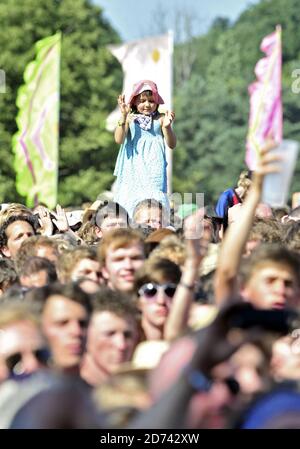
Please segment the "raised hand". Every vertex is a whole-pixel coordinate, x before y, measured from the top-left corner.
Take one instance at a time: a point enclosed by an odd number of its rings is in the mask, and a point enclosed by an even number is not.
[[[47,236],[51,236],[53,232],[53,224],[51,219],[49,210],[46,207],[42,206],[38,206],[36,209],[37,212],[39,217],[39,223],[41,227],[41,231],[42,235]]]
[[[56,217],[53,220],[54,223],[60,232],[66,232],[70,229],[69,226],[69,225],[65,211],[60,205],[57,205],[56,208],[56,213],[54,212],[51,213]]]
[[[171,125],[175,118],[175,113],[172,111],[166,111],[165,115],[164,116],[162,126],[165,128],[169,127]]]
[[[198,266],[207,253],[210,240],[211,236],[211,230],[205,226],[204,217],[205,213],[205,209],[201,208],[193,214],[186,218],[184,225],[184,232],[186,243],[187,258],[195,261]]]
[[[124,117],[128,115],[130,113],[131,109],[129,104],[126,104],[125,99],[125,95],[123,94],[118,96],[118,105],[121,113]]]
[[[273,153],[272,150],[277,146],[276,142],[272,139],[268,138],[263,148],[261,149],[258,164],[254,172],[253,181],[254,186],[260,190],[262,190],[263,182],[264,178],[266,174],[280,171],[280,162],[283,158],[278,154]]]

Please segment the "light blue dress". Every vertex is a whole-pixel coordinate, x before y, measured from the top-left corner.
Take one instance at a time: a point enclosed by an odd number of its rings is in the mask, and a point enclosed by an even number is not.
[[[160,120],[153,118],[150,130],[143,130],[134,119],[130,124],[127,136],[119,151],[114,173],[117,178],[115,186],[115,195],[114,200],[123,206],[132,218],[133,211],[138,202],[145,199],[152,198],[161,202],[168,212],[169,208],[169,201],[167,195],[167,171],[166,150],[161,128]]]

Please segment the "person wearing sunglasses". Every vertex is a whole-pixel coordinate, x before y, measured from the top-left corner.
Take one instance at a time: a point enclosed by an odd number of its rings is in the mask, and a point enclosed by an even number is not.
[[[174,263],[169,260],[160,258],[150,258],[145,263],[143,267],[137,271],[135,279],[135,291],[138,297],[138,303],[142,314],[141,319],[141,323],[144,334],[146,340],[160,340],[164,338],[164,327],[167,320],[174,295],[181,276],[180,268]]]
[[[16,379],[26,377],[35,372],[47,367],[50,360],[50,352],[47,346],[41,330],[38,319],[32,311],[27,303],[23,302],[21,303],[11,300],[11,303],[2,304],[1,308],[0,323],[0,383],[9,378],[14,378]]]

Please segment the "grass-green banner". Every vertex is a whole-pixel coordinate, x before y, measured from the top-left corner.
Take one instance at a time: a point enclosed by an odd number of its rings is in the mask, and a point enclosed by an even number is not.
[[[14,166],[16,173],[16,187],[18,192],[25,197],[27,206],[32,207],[40,202],[44,203],[50,208],[54,208],[57,202],[58,164],[59,120],[60,65],[61,32],[36,42],[36,59],[27,65],[24,74],[25,84],[19,88],[16,104],[19,110],[17,117],[18,132],[13,136],[13,150],[15,155]]]

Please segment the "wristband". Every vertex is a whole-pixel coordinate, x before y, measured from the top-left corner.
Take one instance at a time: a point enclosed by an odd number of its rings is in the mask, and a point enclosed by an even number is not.
[[[124,126],[126,122],[121,120],[120,120],[117,122],[118,126]]]
[[[195,287],[195,285],[191,285],[187,284],[184,282],[180,281],[179,284],[180,285],[188,289],[189,290],[194,291]]]

